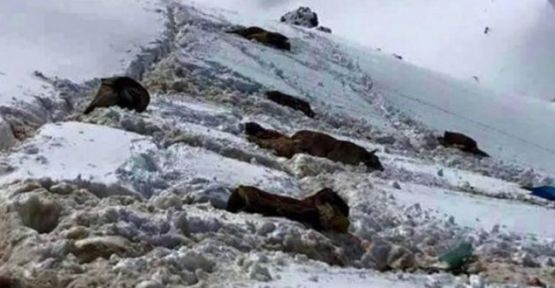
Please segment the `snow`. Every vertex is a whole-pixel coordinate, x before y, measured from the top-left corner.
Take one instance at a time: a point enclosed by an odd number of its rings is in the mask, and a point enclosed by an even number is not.
[[[241,14],[262,20],[277,19],[285,12],[303,6],[308,6],[318,13],[322,24],[331,28],[336,34],[370,48],[380,48],[389,54],[394,53],[402,55],[406,61],[453,76],[468,82],[475,82],[471,77],[478,76],[479,84],[509,96],[514,96],[547,100],[553,99],[554,84],[549,76],[555,65],[555,41],[550,36],[555,33],[555,10],[546,0],[512,1],[452,1],[430,0],[392,2],[347,0],[343,2],[315,0],[294,0],[277,2],[260,0],[196,0],[199,6],[214,6],[236,11],[239,4]],[[486,35],[484,31],[485,27],[490,27],[490,32]]]
[[[519,97],[508,97],[476,86],[455,81],[445,76],[400,62],[389,56],[360,49],[352,52],[364,70],[371,74],[376,85],[387,103],[429,126],[442,131],[447,130],[465,133],[476,139],[482,149],[495,157],[510,161],[520,162],[527,166],[536,167],[555,174],[555,151],[550,148],[555,139],[555,134],[546,132],[546,124],[555,121],[555,116],[548,105],[535,99]]]
[[[349,271],[342,271],[338,269],[331,269],[325,273],[318,271],[307,271],[301,267],[288,267],[285,271],[277,274],[282,278],[272,283],[272,287],[299,287],[305,288],[316,287],[351,287],[355,288],[374,287],[378,288],[397,287],[404,288],[415,287],[415,283],[407,281],[408,282],[399,281],[399,279],[389,279],[381,275],[374,275],[360,271],[355,270]]]
[[[3,160],[11,166],[16,168],[13,172],[0,176],[0,183],[5,184],[16,180],[48,178],[55,180],[73,180],[78,179],[109,184],[117,182],[116,169],[123,164],[133,155],[156,147],[152,143],[140,135],[123,131],[100,126],[75,122],[66,122],[58,124],[48,124],[42,127],[37,135]]]
[[[92,17],[116,17],[130,27],[128,16],[148,14],[144,21],[152,24],[157,14],[143,10],[145,4],[166,11],[172,44],[155,59],[138,57],[135,64],[145,68],[142,81],[151,90],[152,102],[143,114],[115,107],[98,109],[86,116],[71,109],[69,117],[42,125],[0,156],[0,210],[7,212],[0,217],[1,243],[13,243],[13,247],[0,246],[10,257],[0,266],[34,281],[45,281],[34,270],[49,271],[69,286],[99,286],[180,287],[184,285],[238,287],[466,287],[497,277],[504,284],[526,285],[529,277],[545,277],[555,256],[555,229],[544,219],[554,219],[553,203],[531,197],[520,185],[527,182],[538,183],[551,180],[553,159],[547,147],[553,136],[541,132],[545,123],[553,123],[538,99],[509,98],[396,59],[388,53],[373,52],[335,36],[265,20],[263,15],[249,17],[220,10],[195,10],[178,2],[169,4],[126,1],[116,3],[101,1],[89,12],[80,1],[67,6],[32,2],[17,5],[61,10]],[[320,233],[291,220],[246,213],[231,214],[224,210],[227,194],[238,185],[253,185],[270,192],[300,198],[329,186],[350,204],[351,236]],[[285,160],[249,142],[242,131],[243,123],[250,121],[290,134],[302,129],[321,131],[370,149],[377,148],[386,171],[369,173],[364,169],[305,155]],[[472,242],[483,265],[471,277],[447,273],[427,274],[438,255],[462,239]],[[412,255],[420,266],[408,271],[377,272],[363,257],[375,243]],[[282,52],[223,32],[233,24],[257,25],[290,36],[293,52]],[[480,160],[461,152],[426,142],[444,129],[459,130],[476,138],[481,148],[494,157]],[[266,100],[263,93],[270,89],[279,89],[308,100],[318,115],[314,119]],[[60,215],[51,219],[52,232],[40,233],[32,223],[54,206]],[[62,67],[45,72],[80,83],[99,75],[72,73]],[[82,243],[85,255],[100,256],[93,264],[81,264],[70,250]],[[70,93],[55,85],[51,92],[77,97],[91,85],[73,83]],[[142,41],[157,36],[153,26],[138,32]],[[118,50],[97,50],[112,59],[123,57]],[[490,275],[489,264],[507,265],[506,269]],[[33,65],[25,62],[25,70],[45,69],[40,61]],[[130,69],[122,63],[106,68],[111,71]],[[121,38],[120,47],[137,44],[131,39]],[[523,121],[512,121],[530,111],[537,113]],[[103,245],[118,252],[105,259],[106,252]],[[97,33],[106,27],[101,25],[90,28]],[[52,34],[44,37],[66,43]],[[30,221],[21,221],[22,214],[29,216]],[[337,262],[345,260],[345,267],[336,266]],[[45,108],[40,113],[54,113]]]
[[[298,49],[293,48],[296,60],[304,64],[293,63],[283,55],[268,48],[249,47],[246,54],[236,51],[221,39],[217,39],[211,42],[211,47],[203,50],[212,60],[242,75],[252,75],[253,79],[262,84],[296,94],[306,94],[312,99],[326,103],[329,109],[349,115],[356,115],[372,124],[384,129],[388,126],[376,115],[380,113],[370,102],[369,89],[363,77],[351,71],[359,69],[371,76],[375,89],[386,104],[439,131],[449,130],[463,132],[475,138],[484,151],[507,162],[515,162],[554,174],[555,170],[555,151],[549,147],[555,142],[555,134],[546,132],[546,123],[553,123],[555,119],[552,108],[543,101],[524,97],[502,95],[471,83],[465,83],[443,75],[399,61],[390,55],[373,51],[357,45],[340,45],[341,49],[333,46],[326,47],[323,40],[317,48],[304,45]],[[301,33],[284,25],[278,25],[270,21],[268,25],[273,29],[294,37],[305,38]],[[315,55],[319,55],[318,59],[329,59],[331,63],[314,63]],[[275,72],[284,81],[271,81]],[[221,13],[234,19],[242,17],[225,12]],[[341,38],[332,37],[336,42],[345,43]],[[243,18],[242,23],[248,25],[254,24]],[[333,49],[330,56],[328,49]],[[260,55],[264,52],[264,60]],[[345,85],[353,82],[357,84]]]
[[[91,0],[80,1],[62,0],[41,1],[37,0],[27,1],[8,0],[0,2],[0,17],[4,20],[0,28],[2,53],[0,53],[0,105],[6,105],[15,101],[29,101],[34,96],[43,92],[49,86],[33,76],[33,71],[39,71],[48,76],[55,76],[78,82],[124,72],[128,64],[144,45],[157,39],[163,28],[161,16],[153,10],[155,5],[146,1],[124,0],[115,2],[108,0],[97,1]]]
[[[422,208],[434,211],[439,215],[446,215],[453,216],[455,220],[458,224],[470,227],[483,229],[490,232],[494,226],[499,225],[508,231],[521,234],[532,234],[536,236],[555,239],[555,227],[552,225],[546,225],[544,219],[551,219],[555,216],[555,212],[553,209],[528,205],[506,200],[484,197],[479,195],[471,196],[447,190],[430,188],[425,186],[418,185],[404,184],[401,190],[391,190],[398,200],[408,206],[419,204]]]
[[[261,187],[265,189],[273,190],[273,193],[283,193],[286,191],[294,195],[300,194],[299,189],[295,181],[286,174],[280,171],[275,171],[259,166],[228,158],[223,158],[219,155],[212,152],[208,152],[201,148],[193,148],[183,145],[175,145],[169,148],[165,157],[167,162],[161,162],[162,170],[175,172],[181,174],[180,181],[186,182],[198,179],[204,179],[225,185],[229,187],[236,187],[241,185]]]

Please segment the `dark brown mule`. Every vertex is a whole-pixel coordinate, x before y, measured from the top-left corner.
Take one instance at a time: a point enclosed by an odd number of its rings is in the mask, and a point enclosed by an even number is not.
[[[269,193],[261,190],[255,187],[245,186],[240,186],[233,191],[228,201],[226,210],[235,213],[242,211],[250,213],[258,213],[270,217],[282,217],[308,225],[317,230],[336,231],[334,232],[346,233],[350,223],[348,219],[349,213],[349,207],[345,201],[331,189],[323,189],[313,195],[301,200]]]
[[[444,146],[449,147],[454,147],[460,150],[465,152],[474,154],[481,157],[489,157],[489,155],[483,151],[479,149],[476,141],[470,137],[461,133],[448,131],[445,132],[443,137],[438,137],[438,141]]]
[[[104,107],[117,106],[139,112],[145,111],[150,101],[150,96],[147,90],[137,81],[129,77],[119,77],[105,78],[101,79],[101,85],[93,101],[89,105],[84,112],[84,114],[88,114],[98,107]]]

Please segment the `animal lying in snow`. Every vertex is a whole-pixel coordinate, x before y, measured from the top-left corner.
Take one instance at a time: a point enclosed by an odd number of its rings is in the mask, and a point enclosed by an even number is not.
[[[463,134],[455,132],[445,131],[444,136],[442,137],[438,137],[440,144],[447,147],[456,147],[462,151],[474,154],[483,157],[489,157],[489,155],[478,148],[476,141],[469,137]]]
[[[349,214],[349,208],[346,202],[333,191],[327,188],[320,191],[302,200],[277,195],[266,192],[254,187],[246,186],[240,186],[233,191],[228,201],[226,210],[235,213],[242,211],[250,213],[258,213],[270,217],[282,217],[308,225],[313,228],[320,231],[333,231],[343,233],[347,233],[350,223],[348,218]]]
[[[309,117],[312,118],[316,115],[311,108],[310,104],[306,101],[290,95],[283,93],[279,91],[267,91],[266,94],[267,98],[272,101],[283,106],[286,106],[291,108],[302,112]]]
[[[145,111],[150,101],[150,96],[147,90],[139,83],[135,80],[129,77],[114,77],[110,78],[105,78],[101,79],[101,85],[93,101],[89,105],[84,112],[84,114],[88,114],[98,107],[104,107],[117,106],[141,112]]]
[[[235,34],[239,35],[249,40],[254,40],[265,45],[281,50],[291,51],[291,46],[287,37],[279,33],[267,31],[259,27],[253,26],[252,27],[231,29],[228,33]]]
[[[362,163],[372,170],[378,170],[383,171],[384,169],[379,159],[375,154],[377,150],[369,152],[365,149],[351,142],[336,139],[326,134],[319,132],[303,130],[296,133],[290,137],[273,130],[266,129],[255,123],[250,122],[245,124],[245,132],[248,136],[248,140],[255,143],[262,148],[273,150],[276,155],[283,157],[290,158],[299,153],[303,153],[318,157],[326,158],[333,161],[351,165],[358,165]]]

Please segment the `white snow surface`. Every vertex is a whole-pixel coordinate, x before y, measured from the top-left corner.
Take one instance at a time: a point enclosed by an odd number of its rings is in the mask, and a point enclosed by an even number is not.
[[[504,94],[508,97],[514,96],[547,100],[553,99],[554,85],[550,75],[555,66],[555,41],[550,36],[555,33],[555,7],[546,0],[534,0],[522,1],[514,0],[500,1],[496,0],[486,1],[479,0],[457,1],[425,0],[410,1],[348,0],[339,2],[331,0],[295,0],[279,1],[257,0],[196,0],[197,5],[206,5],[224,8],[235,11],[240,4],[242,14],[261,19],[279,19],[285,12],[303,6],[308,6],[318,13],[322,25],[330,27],[336,34],[370,48],[379,48],[388,53],[395,53],[403,56],[405,61],[453,76],[468,82],[477,82],[472,78],[477,75],[479,84]],[[490,29],[487,35],[483,33],[486,27]]]
[[[29,1],[8,0],[0,2],[0,17],[3,23],[0,28],[0,46],[3,50],[0,54],[0,105],[6,105],[16,101],[29,101],[45,91],[45,84],[33,76],[33,71],[39,71],[44,74],[68,79],[79,82],[97,77],[104,77],[123,72],[141,48],[158,37],[163,29],[162,16],[154,11],[156,2],[128,0],[115,1],[105,0],[98,1],[94,0],[73,1],[69,0]]]
[[[65,180],[69,181],[77,179],[112,184],[117,181],[116,170],[135,154],[155,148],[154,144],[144,137],[137,134],[95,125],[71,122],[48,124],[43,126],[35,137],[21,146],[6,159],[7,164],[15,168],[13,172],[2,177],[0,181],[4,184],[17,180],[30,179],[50,178],[54,180]]]
[[[46,124],[11,149],[0,153],[0,208],[10,211],[0,222],[19,243],[11,258],[0,266],[37,280],[36,268],[48,270],[77,286],[84,283],[146,287],[178,287],[194,285],[215,287],[486,287],[485,282],[524,285],[530,280],[520,275],[543,277],[555,259],[555,226],[548,224],[555,215],[554,204],[529,195],[522,184],[545,184],[553,181],[555,158],[549,147],[555,136],[543,132],[545,123],[554,123],[543,102],[520,97],[508,100],[482,88],[402,62],[388,54],[369,51],[335,36],[223,10],[193,8],[178,2],[105,1],[68,3],[56,0],[50,5],[45,2],[11,3],[10,9],[28,8],[31,14],[47,11],[62,13],[60,20],[77,23],[71,29],[83,24],[97,34],[110,31],[105,39],[86,38],[100,46],[84,55],[68,53],[86,68],[27,61],[12,70],[19,77],[37,69],[86,90],[85,81],[105,73],[114,73],[130,68],[114,60],[137,52],[124,50],[157,38],[160,21],[155,12],[145,12],[144,7],[159,8],[164,14],[171,45],[160,59],[138,59],[145,67],[142,81],[151,92],[152,100],[146,112],[140,114],[118,108],[98,109],[88,116],[79,115],[79,102],[69,119]],[[229,191],[239,185],[253,185],[270,192],[300,198],[326,187],[334,189],[350,204],[350,233],[362,241],[400,247],[426,259],[433,258],[461,240],[471,241],[481,261],[512,265],[506,281],[500,272],[482,271],[471,277],[440,273],[429,275],[422,270],[378,272],[373,261],[387,261],[387,257],[354,251],[336,236],[315,231],[292,221],[243,213],[231,214],[223,210]],[[377,151],[386,171],[370,173],[362,169],[303,154],[285,160],[247,141],[241,124],[250,121],[290,134],[305,128],[320,131]],[[283,52],[225,33],[233,24],[256,25],[283,33],[291,38],[292,52]],[[128,250],[90,264],[79,263],[66,247],[77,237],[88,237],[107,246],[130,242]],[[459,130],[475,137],[481,148],[493,156],[482,160],[455,150],[436,146],[431,140],[444,129]],[[56,207],[52,202],[63,206],[58,225],[51,233],[38,233],[19,219],[25,206]],[[262,95],[274,88],[309,101],[317,115],[316,120],[271,102]],[[38,47],[34,51],[12,52],[11,61],[49,55],[51,50]],[[46,32],[45,43],[72,47],[72,41]],[[28,28],[15,20],[10,35],[22,42]],[[347,267],[331,266],[337,252],[349,259]],[[78,94],[53,85],[51,97]],[[95,25],[100,14],[107,19],[104,24]],[[119,33],[103,26],[124,28]],[[100,236],[117,236],[118,241]],[[109,59],[107,66],[97,59]]]

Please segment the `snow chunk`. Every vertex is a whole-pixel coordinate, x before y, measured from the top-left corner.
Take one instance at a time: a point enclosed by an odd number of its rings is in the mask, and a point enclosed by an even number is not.
[[[63,207],[57,202],[40,198],[39,196],[35,194],[16,203],[16,207],[22,220],[24,225],[33,229],[40,233],[48,233],[55,229],[58,224],[59,218]]]
[[[0,117],[0,150],[3,150],[8,148],[12,146],[16,143],[16,140],[13,134],[10,126],[4,119]]]
[[[57,124],[48,124],[42,127],[38,134],[23,145],[4,160],[17,169],[0,177],[0,183],[6,183],[16,180],[31,178],[50,178],[54,180],[83,180],[107,184],[113,184],[119,182],[115,171],[130,158],[136,151],[140,151],[155,147],[154,144],[139,135],[102,126],[72,122]]]

